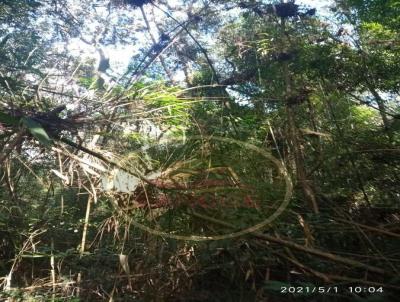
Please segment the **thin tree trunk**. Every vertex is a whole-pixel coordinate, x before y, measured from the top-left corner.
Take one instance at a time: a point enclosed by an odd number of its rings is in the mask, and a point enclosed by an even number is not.
[[[144,10],[142,6],[140,6],[140,9],[145,23],[150,37],[154,45],[158,43],[151,31],[150,25]],[[164,70],[172,84],[174,84],[173,76],[172,75],[165,62],[163,55],[160,55],[159,58],[161,64]]]
[[[288,125],[288,131],[289,145],[292,150],[294,157],[296,169],[297,179],[302,189],[305,200],[315,213],[319,213],[319,209],[317,201],[313,187],[312,181],[307,179],[307,174],[305,166],[303,153],[301,149],[301,144],[299,140],[299,132],[297,126],[296,126],[294,105],[287,102],[285,103]],[[288,98],[292,93],[292,86],[288,62],[284,62],[283,67],[285,87],[285,93]],[[285,35],[285,22],[284,18],[281,18],[281,34],[283,38]],[[282,46],[282,52],[283,50],[283,44]]]
[[[312,181],[307,179],[307,174],[304,162],[304,157],[301,149],[301,145],[298,138],[298,131],[297,127],[295,123],[295,114],[293,108],[286,103],[286,110],[288,122],[289,136],[290,146],[292,149],[294,155],[296,170],[297,178],[303,192],[303,194],[309,206],[313,209],[314,213],[319,213],[319,209],[312,183]]]
[[[386,131],[390,141],[392,141],[392,134],[390,130],[390,124],[389,120],[387,116],[386,109],[385,101],[376,90],[373,85],[371,85],[368,81],[366,84],[369,90],[374,97],[375,100],[378,105],[378,108],[381,116],[385,131]]]

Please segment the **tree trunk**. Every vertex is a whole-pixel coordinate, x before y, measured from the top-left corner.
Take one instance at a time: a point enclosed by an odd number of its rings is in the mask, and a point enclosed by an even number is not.
[[[375,100],[378,105],[378,108],[381,116],[385,131],[387,131],[388,136],[390,140],[392,140],[392,136],[390,132],[390,123],[387,116],[386,109],[385,100],[383,100],[381,96],[379,94],[374,87],[374,86],[367,82],[367,84],[366,84],[369,90],[373,96]]]
[[[153,45],[156,45],[158,42],[155,38],[151,31],[150,25],[145,12],[142,6],[140,6],[141,13],[146,25],[147,30],[151,39],[153,43]],[[160,54],[159,59],[162,66],[171,83],[174,84],[175,84],[173,77],[173,76],[168,68],[166,63],[162,54]]]
[[[296,169],[297,179],[302,189],[305,198],[309,206],[313,209],[314,213],[319,213],[318,205],[313,187],[312,181],[307,179],[307,174],[304,162],[304,158],[303,153],[301,149],[301,144],[298,137],[299,133],[297,127],[295,123],[295,113],[293,109],[290,105],[286,104],[286,110],[288,122],[289,138],[289,144],[291,148],[294,155]]]
[[[315,214],[319,213],[317,201],[313,187],[312,181],[307,179],[307,174],[304,161],[304,158],[299,137],[299,133],[298,129],[296,125],[295,116],[295,112],[294,108],[298,105],[291,104],[285,99],[286,105],[285,103],[288,125],[288,132],[289,145],[294,155],[296,169],[297,179],[302,189],[304,197],[309,207],[311,207]],[[290,72],[287,60],[283,64],[283,72],[285,87],[285,92],[286,98],[293,94],[292,87]],[[284,18],[281,18],[281,31],[282,39],[286,36],[285,31],[285,22]],[[281,50],[283,53],[284,47],[284,43],[281,43]]]

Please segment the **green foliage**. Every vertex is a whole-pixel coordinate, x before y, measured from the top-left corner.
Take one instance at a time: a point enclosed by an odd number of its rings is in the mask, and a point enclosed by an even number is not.
[[[399,30],[400,21],[399,17],[400,7],[400,3],[396,0],[348,0],[344,1],[337,1],[342,5],[343,5],[347,8],[353,8],[358,13],[360,18],[368,22],[378,22],[382,24],[395,30]]]
[[[67,8],[62,1],[15,0],[0,3],[0,287],[12,290],[1,292],[0,297],[21,301],[290,301],[394,301],[397,296],[392,287],[398,285],[398,233],[400,190],[399,128],[399,1],[380,1],[344,0],[335,2],[336,15],[327,20],[306,14],[308,9],[300,6],[298,16],[283,20],[277,17],[270,2],[211,1],[204,5],[197,1],[182,1],[180,8],[160,2],[149,3],[133,12],[120,1],[70,1]],[[165,238],[154,233],[213,236],[252,226],[273,214],[284,197],[286,185],[283,173],[294,183],[293,197],[283,214],[258,233],[220,241],[200,242]],[[101,48],[110,51],[110,83],[102,82],[96,71],[95,60],[85,56]],[[328,295],[304,293],[281,295],[282,286],[313,287],[340,285],[341,292]],[[353,294],[345,290],[346,286],[371,282],[387,287],[382,295]],[[275,156],[272,161],[241,145],[211,140],[217,137],[231,138],[252,144]],[[134,53],[126,72],[113,63],[114,51],[123,49],[125,53]],[[102,182],[106,176],[112,183],[128,181],[129,192],[103,188]],[[315,195],[320,212],[315,214],[307,203],[307,190]],[[152,228],[153,234],[143,231],[137,223]],[[141,12],[147,22],[135,22]],[[275,163],[280,163],[286,168],[278,172]],[[176,78],[176,74],[184,76],[185,84]],[[72,49],[81,47],[82,55]],[[180,24],[170,16],[179,16]],[[165,19],[158,8],[165,10]]]
[[[22,122],[24,126],[26,126],[29,132],[42,144],[47,147],[51,146],[52,145],[52,141],[45,130],[40,123],[31,118],[22,118],[21,122]]]
[[[79,79],[79,84],[80,84],[84,87],[88,89],[89,89],[95,86],[97,82],[97,80],[94,76],[93,78],[88,77],[84,77]]]
[[[18,118],[14,117],[8,113],[0,112],[0,122],[5,125],[11,126],[15,126],[19,125],[20,121]]]

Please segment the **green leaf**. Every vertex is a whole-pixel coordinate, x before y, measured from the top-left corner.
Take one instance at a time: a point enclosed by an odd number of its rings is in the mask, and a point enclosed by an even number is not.
[[[51,146],[53,142],[52,141],[45,130],[40,123],[37,122],[31,118],[22,118],[22,123],[27,127],[29,131],[39,142],[47,147]]]

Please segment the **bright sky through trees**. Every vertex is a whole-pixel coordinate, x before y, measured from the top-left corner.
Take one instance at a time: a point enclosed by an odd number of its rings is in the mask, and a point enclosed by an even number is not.
[[[141,41],[149,41],[148,33],[144,32],[145,33],[138,33],[137,36],[138,39],[136,45],[124,45],[120,44],[108,46],[103,48],[110,59],[111,66],[116,75],[121,73],[128,65],[132,56],[138,53],[141,46]],[[98,53],[95,46],[82,42],[79,38],[75,39],[72,39],[68,46],[72,53],[88,59],[98,59]],[[331,14],[328,7],[333,4],[332,0],[323,0],[319,1],[307,0],[300,0],[295,3],[317,9],[317,14],[328,18]],[[176,81],[182,81],[184,76],[183,71],[179,71],[173,75]],[[156,17],[161,19],[165,18],[165,14],[155,9]],[[182,1],[174,1],[167,1],[172,6],[181,5]],[[137,15],[138,22],[143,23],[142,18],[137,9],[133,13]],[[104,9],[98,7],[98,11],[102,14],[106,14],[108,12]],[[153,35],[158,36],[157,28],[152,27]],[[94,22],[92,25],[92,30],[97,26],[101,26],[101,24],[96,25]],[[182,15],[184,19],[186,17]]]

